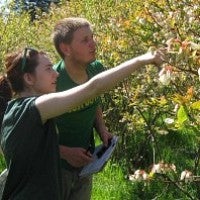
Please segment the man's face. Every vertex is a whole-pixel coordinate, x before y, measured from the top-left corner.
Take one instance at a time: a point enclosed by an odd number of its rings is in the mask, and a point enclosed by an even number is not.
[[[88,27],[82,27],[75,31],[73,35],[73,39],[70,45],[69,44],[70,55],[70,59],[81,64],[85,65],[90,63],[96,59],[96,44],[93,37],[93,33],[91,29]]]

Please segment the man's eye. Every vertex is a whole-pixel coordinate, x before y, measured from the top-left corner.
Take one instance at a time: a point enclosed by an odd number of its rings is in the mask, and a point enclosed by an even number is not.
[[[88,39],[86,38],[82,41],[85,43],[89,42],[88,41]]]
[[[47,67],[46,69],[47,71],[51,71],[52,69],[52,67]]]

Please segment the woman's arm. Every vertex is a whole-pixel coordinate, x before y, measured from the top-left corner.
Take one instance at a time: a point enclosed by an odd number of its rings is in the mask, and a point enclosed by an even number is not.
[[[163,51],[158,51],[154,52],[149,52],[147,53],[127,61],[115,67],[101,73],[95,76],[87,82],[81,85],[66,91],[39,96],[36,100],[36,105],[41,115],[43,122],[50,118],[52,118],[73,110],[76,107],[90,100],[108,90],[111,89],[118,83],[135,71],[141,67],[148,64],[153,64],[160,65],[163,61],[164,56]]]

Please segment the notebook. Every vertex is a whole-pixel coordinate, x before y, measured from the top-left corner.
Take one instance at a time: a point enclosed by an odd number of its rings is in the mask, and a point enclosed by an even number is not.
[[[118,141],[118,136],[113,136],[113,138],[109,140],[109,143],[107,147],[106,147],[102,144],[96,147],[94,152],[92,156],[93,160],[93,161],[84,167],[83,168],[79,174],[80,177],[84,177],[98,172],[102,170],[107,162],[110,158],[115,148]]]

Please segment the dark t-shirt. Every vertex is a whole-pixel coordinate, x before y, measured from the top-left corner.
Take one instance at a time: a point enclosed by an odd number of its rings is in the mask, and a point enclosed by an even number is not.
[[[61,198],[61,182],[60,161],[58,145],[58,140],[53,120],[49,120],[43,125],[38,111],[35,105],[36,96],[31,98],[20,98],[9,102],[3,121],[1,135],[1,143],[7,166],[8,170],[8,174],[3,195],[3,200],[60,200]]]

